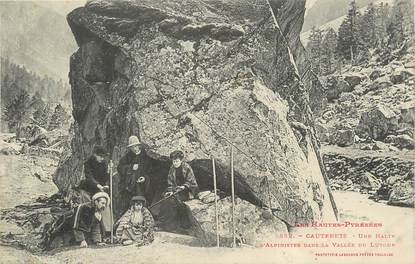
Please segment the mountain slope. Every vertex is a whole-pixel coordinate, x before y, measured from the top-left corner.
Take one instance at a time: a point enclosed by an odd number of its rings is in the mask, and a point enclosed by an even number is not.
[[[303,32],[310,30],[314,26],[318,27],[347,13],[351,0],[317,0],[308,10],[305,17],[304,21]],[[374,0],[356,0],[356,4],[361,7],[367,5]]]
[[[10,58],[10,60],[20,65],[24,65],[29,69],[41,75],[45,74],[55,78],[63,79],[66,83],[69,69],[69,57],[77,48],[69,27],[64,16],[46,7],[40,6],[33,2],[0,2],[1,27],[0,31],[1,41],[1,56]]]

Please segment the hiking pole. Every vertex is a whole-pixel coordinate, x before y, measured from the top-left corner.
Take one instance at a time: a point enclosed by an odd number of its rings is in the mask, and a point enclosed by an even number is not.
[[[114,228],[113,221],[114,223],[113,214],[113,164],[112,160],[110,160],[109,165],[110,186],[110,222],[111,230],[110,243],[113,244],[113,226]]]
[[[163,202],[168,199],[185,190],[183,189],[184,190],[180,190],[175,192],[168,196],[161,199],[155,203],[148,207],[148,209],[150,209],[159,204],[162,202]]]
[[[216,173],[215,166],[215,161],[213,157],[212,158],[213,176],[214,189],[215,201],[215,212],[216,230],[216,237],[217,247],[219,247],[219,221],[218,216],[217,191]]]
[[[236,245],[236,241],[235,226],[235,200],[234,181],[234,163],[233,165],[234,153],[233,147],[231,144],[231,186],[232,204],[232,231],[233,243],[233,247],[237,246]]]

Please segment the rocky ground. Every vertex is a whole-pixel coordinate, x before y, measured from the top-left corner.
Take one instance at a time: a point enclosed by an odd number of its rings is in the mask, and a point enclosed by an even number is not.
[[[322,78],[327,97],[327,103],[316,119],[316,129],[323,146],[322,150],[332,189],[357,191],[372,194],[372,198],[387,200],[389,204],[414,207],[414,173],[413,161],[415,145],[414,125],[415,119],[415,92],[413,88],[415,83],[415,59],[413,43],[408,42],[406,51],[396,56],[394,60],[386,64],[378,57],[374,57],[367,66],[347,66],[343,68],[341,73],[336,73]]]

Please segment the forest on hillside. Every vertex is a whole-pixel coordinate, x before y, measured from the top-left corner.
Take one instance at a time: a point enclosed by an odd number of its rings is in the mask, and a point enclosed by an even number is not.
[[[313,27],[306,48],[312,66],[312,70],[319,76],[323,76],[331,74],[337,71],[341,72],[344,65],[363,65],[368,64],[371,60],[381,64],[385,65],[405,52],[411,44],[410,36],[414,34],[414,12],[413,1],[409,0],[396,0],[392,5],[381,3],[376,5],[372,3],[368,5],[365,11],[361,14],[355,0],[351,2],[348,13],[337,31],[331,28],[323,31],[316,27]]]
[[[56,80],[46,76],[41,76],[33,72],[28,70],[24,67],[13,63],[7,58],[1,58],[1,107],[2,131],[16,132],[21,127],[27,124],[35,124],[47,130],[52,130],[62,126],[69,118],[69,107],[68,102],[71,102],[71,97],[70,90],[62,80]]]

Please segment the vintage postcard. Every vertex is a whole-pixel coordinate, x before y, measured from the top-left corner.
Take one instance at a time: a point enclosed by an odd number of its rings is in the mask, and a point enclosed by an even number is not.
[[[4,1],[0,3],[1,109],[0,140],[0,263],[281,263],[377,263],[414,263],[415,220],[414,216],[415,98],[415,55],[414,0],[144,0]]]

